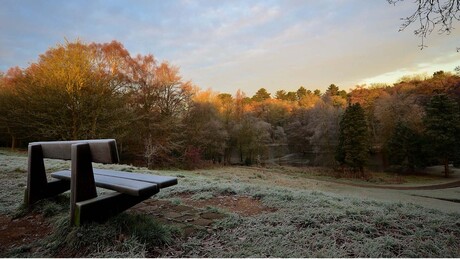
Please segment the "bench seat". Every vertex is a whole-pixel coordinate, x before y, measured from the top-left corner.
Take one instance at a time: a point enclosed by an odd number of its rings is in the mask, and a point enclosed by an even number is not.
[[[155,183],[143,181],[140,181],[129,179],[96,174],[94,174],[95,185],[98,187],[104,188],[116,191],[134,196],[143,196],[156,194],[159,190],[159,186]],[[71,181],[71,170],[64,170],[62,171],[58,171],[51,174],[52,177],[57,179]]]
[[[164,188],[172,186],[177,184],[177,178],[173,177],[153,175],[149,174],[135,173],[130,172],[118,171],[103,169],[95,169],[94,167],[93,171],[95,175],[102,175],[120,178],[135,180],[145,182],[153,183],[157,184],[160,188]]]

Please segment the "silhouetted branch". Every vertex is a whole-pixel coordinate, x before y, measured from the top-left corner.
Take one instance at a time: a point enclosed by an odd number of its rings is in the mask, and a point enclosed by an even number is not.
[[[404,31],[409,25],[419,22],[419,28],[414,30],[414,34],[420,37],[422,42],[420,46],[422,50],[427,45],[424,45],[424,40],[436,27],[440,27],[438,31],[440,34],[444,33],[449,34],[454,29],[453,24],[454,20],[460,21],[460,0],[418,0],[414,2],[417,4],[417,8],[412,15],[405,18],[401,18],[403,21],[399,31]],[[397,4],[395,3],[405,0],[386,0],[391,4]],[[460,51],[458,47],[456,51]]]

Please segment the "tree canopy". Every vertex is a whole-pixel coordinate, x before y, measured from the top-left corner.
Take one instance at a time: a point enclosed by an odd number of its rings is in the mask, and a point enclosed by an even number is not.
[[[375,161],[376,154],[380,154],[382,167],[395,166],[405,171],[416,170],[421,167],[453,161],[458,166],[460,153],[451,148],[458,145],[458,111],[460,76],[439,70],[430,77],[411,76],[392,85],[357,86],[349,91],[342,90],[334,83],[324,92],[303,87],[277,90],[273,97],[263,87],[251,98],[239,89],[236,93],[218,93],[211,90],[202,91],[191,82],[183,79],[178,68],[166,61],[160,62],[151,54],[133,56],[117,41],[106,43],[87,43],[76,41],[58,44],[39,56],[38,61],[23,69],[15,67],[0,75],[0,146],[26,147],[28,142],[44,140],[65,140],[93,138],[116,138],[119,146],[121,158],[128,162],[151,167],[175,167],[196,168],[213,163],[246,164],[280,163],[285,159],[305,165],[337,167],[337,162],[352,172],[362,174],[369,156]]]

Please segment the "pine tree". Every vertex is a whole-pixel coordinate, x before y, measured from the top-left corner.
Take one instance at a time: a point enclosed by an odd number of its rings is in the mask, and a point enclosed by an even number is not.
[[[443,163],[445,177],[449,177],[449,161],[456,158],[459,151],[458,144],[459,146],[460,124],[460,112],[458,104],[446,94],[440,94],[433,96],[427,104],[426,109],[426,114],[424,118],[424,122],[426,129],[425,133],[429,144],[429,146],[438,159]]]
[[[367,160],[368,150],[368,130],[364,110],[359,103],[356,103],[347,107],[343,116],[340,122],[339,139],[339,144],[336,153],[336,159],[342,167],[350,167],[353,173],[359,172],[363,177],[364,171],[364,166]]]
[[[409,127],[403,122],[399,121],[391,137],[386,144],[386,148],[388,152],[390,164],[395,165],[402,166],[403,169],[407,169],[410,171],[414,171],[414,168],[424,166],[425,156],[423,152],[421,136],[416,132]]]

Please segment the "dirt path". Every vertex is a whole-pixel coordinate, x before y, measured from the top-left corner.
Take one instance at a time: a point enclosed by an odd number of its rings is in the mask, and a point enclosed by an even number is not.
[[[183,229],[185,238],[198,230],[206,230],[211,227],[215,220],[222,219],[226,215],[218,211],[206,209],[211,206],[229,212],[233,212],[245,216],[252,216],[267,212],[274,211],[264,206],[261,201],[250,197],[235,195],[223,196],[219,196],[208,199],[199,200],[195,200],[190,197],[193,195],[185,194],[177,196],[181,199],[181,204],[175,204],[167,200],[149,199],[135,206],[129,210],[146,214],[151,215],[161,222],[175,225]]]
[[[323,182],[319,184],[317,190],[325,192],[335,196],[343,196],[352,197],[360,199],[365,199],[391,203],[410,203],[430,209],[434,209],[449,213],[460,213],[460,204],[459,200],[460,196],[460,187],[458,187],[458,181],[447,183],[433,185],[415,186],[386,186],[359,184],[353,184],[342,182]]]
[[[336,181],[330,181],[336,183],[349,185],[352,186],[368,188],[390,189],[397,190],[431,190],[444,189],[460,187],[460,180],[457,180],[452,182],[439,184],[431,185],[409,186],[403,186],[387,185],[383,185],[361,184],[351,183]]]
[[[460,175],[457,173],[451,176],[451,179],[446,179],[447,182],[433,184],[405,185],[382,185],[355,183],[331,180],[329,183],[325,184],[321,190],[341,195],[347,195],[356,197],[365,198],[388,202],[407,202],[422,206],[427,208],[434,209],[450,213],[460,213]],[[353,187],[360,187],[358,188],[351,188]]]

